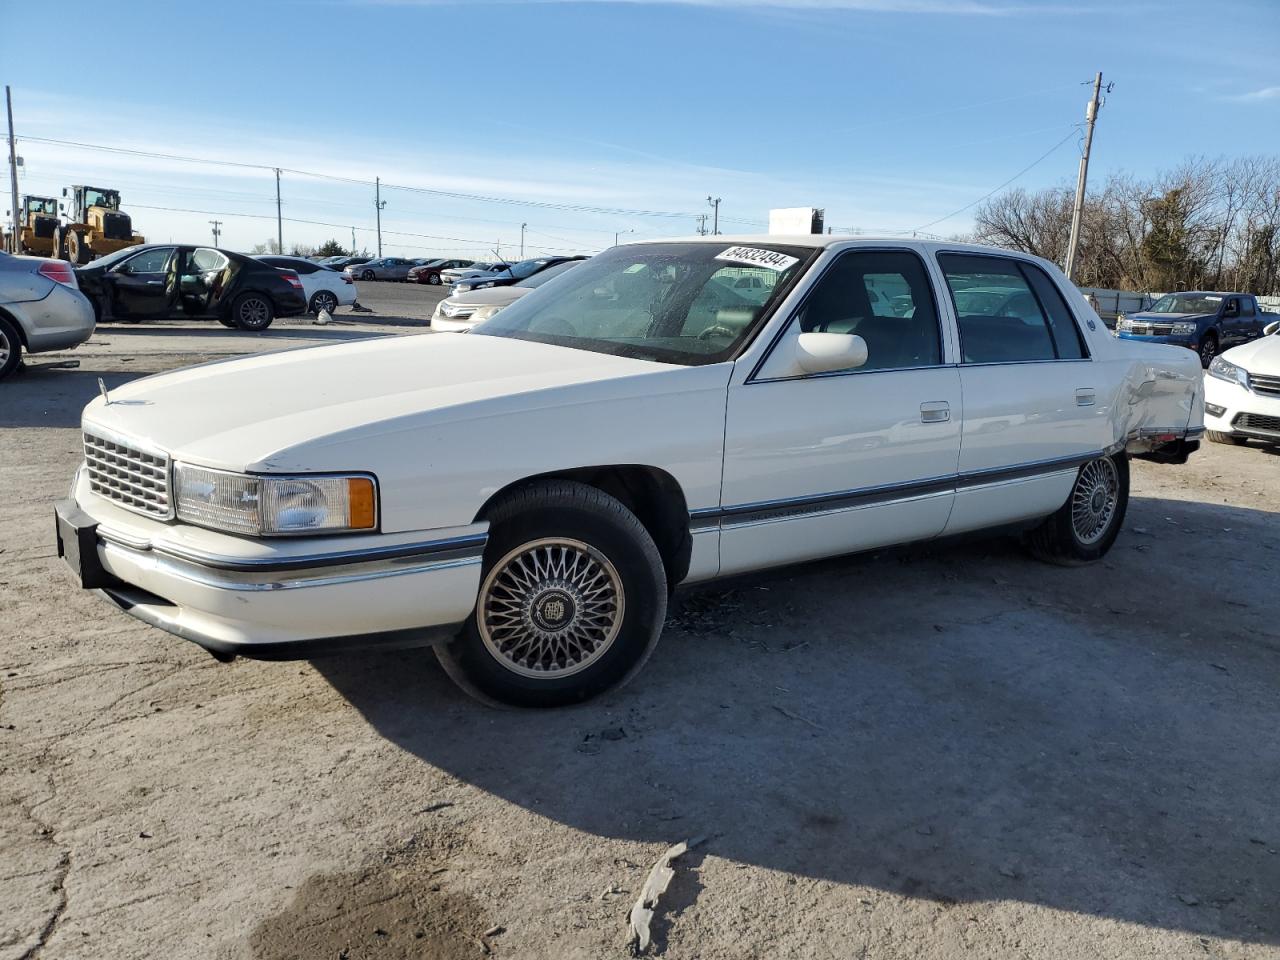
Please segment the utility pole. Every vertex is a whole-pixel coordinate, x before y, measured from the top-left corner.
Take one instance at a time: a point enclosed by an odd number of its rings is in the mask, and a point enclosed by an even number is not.
[[[8,124],[10,180],[12,210],[12,245],[14,254],[18,251],[20,232],[20,215],[18,198],[16,143],[14,131],[10,86],[6,85],[6,104]]]
[[[520,253],[520,258],[522,261],[525,257],[525,232],[527,227],[527,223],[522,223],[521,226]]]
[[[699,235],[704,236],[707,234],[706,222],[708,218],[708,214],[701,214],[697,216],[698,226],[697,231]]]
[[[277,203],[277,253],[283,255],[282,226],[281,195],[280,179],[281,175],[281,169],[275,168]]]
[[[1099,108],[1102,89],[1102,73],[1098,72],[1095,78],[1092,98],[1087,106],[1086,113],[1087,128],[1084,146],[1079,166],[1078,181],[1073,209],[1069,240],[1064,269],[1068,279],[1074,282],[1074,274],[1086,188],[1088,168],[1093,134]]]
[[[381,219],[381,211],[385,207],[386,203],[380,199],[380,177],[375,177],[375,205],[377,221],[377,254],[380,259],[382,256]]]
[[[212,220],[208,222],[212,225],[213,243],[215,248],[219,246],[220,227],[223,221],[217,220]]]
[[[714,235],[719,235],[718,222],[719,207],[721,202],[721,198],[712,198],[709,194],[707,200],[708,204],[713,208],[714,214],[712,233]]]

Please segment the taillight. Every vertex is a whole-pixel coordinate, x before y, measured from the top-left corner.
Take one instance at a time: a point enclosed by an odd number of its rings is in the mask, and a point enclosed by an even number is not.
[[[38,268],[39,274],[53,281],[73,287],[77,285],[72,267],[64,261],[52,260],[45,260]]]
[[[302,289],[302,284],[298,275],[296,272],[286,270],[282,270],[281,272],[284,278],[294,287],[300,290]]]

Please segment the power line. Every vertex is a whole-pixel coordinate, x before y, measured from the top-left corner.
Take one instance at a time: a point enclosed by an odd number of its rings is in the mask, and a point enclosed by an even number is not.
[[[1078,135],[1078,131],[1074,125],[1072,129],[1065,137],[1034,161],[1004,182],[980,198],[944,216],[915,228],[912,232],[919,232],[943,222],[960,214],[983,202],[1021,177],[1046,159],[1070,139]]]

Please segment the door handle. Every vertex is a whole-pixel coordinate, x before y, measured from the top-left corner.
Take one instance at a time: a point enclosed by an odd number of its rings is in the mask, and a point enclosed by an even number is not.
[[[950,418],[950,405],[945,401],[924,402],[920,406],[920,418],[922,423],[937,423],[948,422]]]
[[[150,286],[154,286],[163,285],[164,281],[158,280],[146,280],[146,285]]]
[[[1075,391],[1076,406],[1091,406],[1095,404],[1096,400],[1095,390],[1092,388],[1080,388]]]

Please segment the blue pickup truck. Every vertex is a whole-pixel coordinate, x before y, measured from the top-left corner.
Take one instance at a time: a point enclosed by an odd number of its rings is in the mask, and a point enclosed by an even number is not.
[[[1198,351],[1203,367],[1207,368],[1217,354],[1226,349],[1260,337],[1266,323],[1276,318],[1262,311],[1253,295],[1241,293],[1196,291],[1173,293],[1163,296],[1148,310],[1118,317],[1115,332],[1119,338],[1169,343]]]

